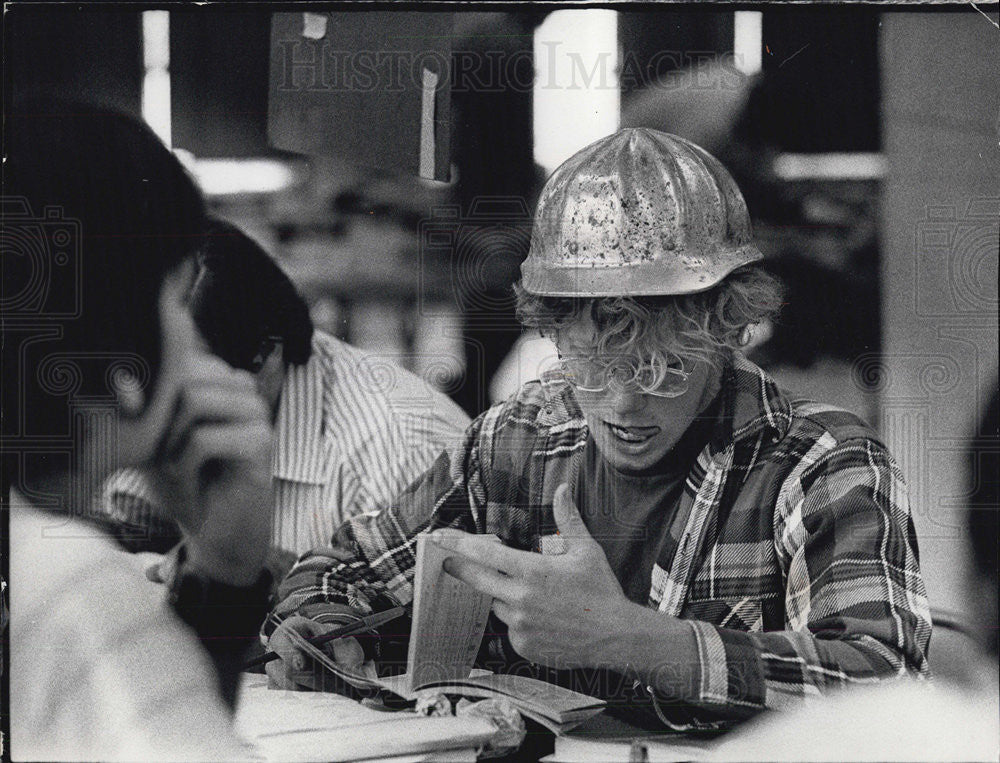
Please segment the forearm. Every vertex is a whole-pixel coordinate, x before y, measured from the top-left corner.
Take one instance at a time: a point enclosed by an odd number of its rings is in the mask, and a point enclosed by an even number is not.
[[[607,652],[602,666],[628,674],[653,691],[668,705],[678,703],[709,712],[707,717],[724,721],[743,719],[765,709],[782,709],[798,701],[805,695],[848,683],[867,683],[903,672],[905,663],[894,651],[871,636],[858,633],[841,638],[826,638],[809,631],[784,631],[768,633],[749,633],[697,621],[674,618],[639,606],[609,634]]]
[[[331,547],[314,550],[300,560],[279,587],[279,601],[273,612],[278,620],[293,614],[301,614],[312,619],[324,620],[354,611],[363,614],[397,605],[408,605],[412,598],[412,577],[416,562],[414,537],[425,530],[449,526],[474,529],[470,500],[465,487],[465,474],[452,463],[464,465],[468,459],[464,450],[456,454],[442,453],[433,466],[388,507],[377,513],[356,516],[343,523],[334,536]],[[262,636],[268,638],[275,625],[267,622]]]
[[[351,560],[345,567],[340,559],[315,551],[295,564],[291,571],[278,587],[277,601],[273,609],[273,620],[281,620],[296,613],[321,622],[340,624],[372,612],[372,605],[377,596],[374,581],[370,585],[349,569],[364,560]]]
[[[258,570],[256,580],[246,584],[232,585],[204,574],[182,561],[171,584],[169,601],[180,618],[193,630],[212,659],[222,696],[230,707],[234,709],[239,676],[245,657],[268,610],[272,580],[269,572]]]
[[[336,547],[313,550],[299,560],[278,587],[276,604],[263,632],[266,638],[281,619],[296,614],[324,623],[340,624],[388,606],[408,603],[408,571],[413,567],[406,557],[411,556],[405,547],[407,538],[398,539],[399,551],[392,566],[371,564],[366,553],[378,532],[373,517],[356,517],[344,525],[338,533]],[[369,540],[363,543],[355,540],[360,533],[366,535]],[[393,577],[392,568],[401,573]],[[394,578],[393,591],[388,590]]]
[[[607,667],[627,675],[658,695],[676,702],[694,705],[714,704],[723,705],[746,698],[729,695],[728,685],[740,686],[746,682],[738,680],[757,672],[758,656],[752,647],[727,649],[722,637],[708,638],[706,630],[723,631],[707,624],[668,616],[646,607],[630,604],[631,609],[612,626],[600,667]]]
[[[634,608],[627,620],[622,620],[615,628],[616,632],[610,645],[609,664],[617,663],[613,669],[630,674],[644,685],[653,687],[662,694],[681,700],[693,699],[691,676],[697,673],[699,656],[693,632],[690,626],[680,619],[667,616],[646,607],[633,604]]]
[[[170,599],[178,615],[194,630],[213,662],[222,696],[232,710],[235,706],[240,671],[247,655],[267,614],[271,598],[273,577],[264,564],[267,548],[267,537],[260,531],[248,534],[237,544],[229,533],[223,533],[216,529],[217,515],[210,514],[197,533],[188,535],[179,549],[175,576],[171,584]]]

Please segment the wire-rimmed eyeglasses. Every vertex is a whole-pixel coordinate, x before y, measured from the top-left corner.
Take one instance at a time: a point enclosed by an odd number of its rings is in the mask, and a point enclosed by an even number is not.
[[[666,367],[660,374],[652,364],[637,365],[628,361],[618,360],[607,362],[595,357],[569,356],[555,359],[545,369],[545,378],[564,381],[578,391],[589,393],[603,393],[610,389],[625,391],[636,391],[656,397],[673,398],[684,395],[688,388],[689,374],[680,368]]]

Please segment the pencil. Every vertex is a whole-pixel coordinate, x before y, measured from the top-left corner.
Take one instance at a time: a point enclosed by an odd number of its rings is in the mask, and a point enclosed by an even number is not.
[[[352,636],[385,624],[405,614],[405,608],[400,606],[389,609],[385,611],[366,616],[355,622],[347,624],[330,632],[306,639],[310,644],[317,646],[341,638]],[[266,652],[266,653],[246,663],[242,669],[245,671],[258,666],[263,665],[281,657],[277,652]]]

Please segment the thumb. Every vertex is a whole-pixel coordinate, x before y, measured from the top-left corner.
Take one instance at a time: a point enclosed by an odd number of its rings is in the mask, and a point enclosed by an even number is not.
[[[559,534],[571,546],[578,544],[582,541],[592,541],[591,537],[570,494],[568,483],[563,483],[557,489],[554,496],[553,511]]]

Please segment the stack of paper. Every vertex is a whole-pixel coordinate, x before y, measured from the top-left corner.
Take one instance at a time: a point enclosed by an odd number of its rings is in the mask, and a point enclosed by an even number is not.
[[[266,688],[266,677],[247,675],[241,692],[236,721],[238,731],[264,759],[271,761],[345,761],[451,750],[466,751],[482,745],[496,733],[496,727],[488,720],[471,717],[425,717],[409,712],[391,712],[375,710],[336,694],[274,690]]]

